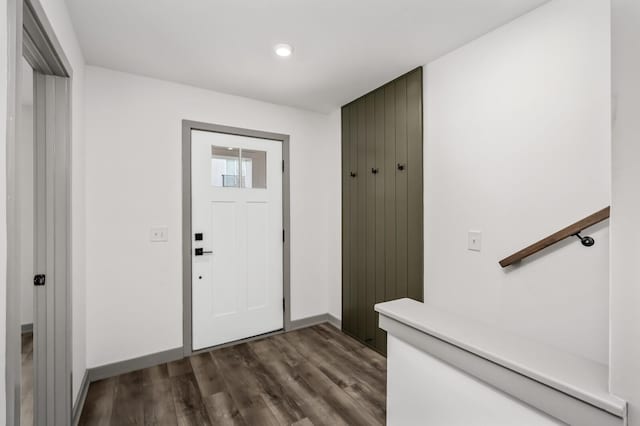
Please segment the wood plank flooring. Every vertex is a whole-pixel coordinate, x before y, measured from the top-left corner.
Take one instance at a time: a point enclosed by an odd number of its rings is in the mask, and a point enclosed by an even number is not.
[[[28,426],[33,425],[33,332],[22,333],[21,362],[21,425]]]
[[[80,425],[261,425],[293,425],[298,426],[321,425],[381,425],[385,423],[386,411],[386,359],[328,324],[323,324],[193,356],[189,358],[91,383],[80,421]]]

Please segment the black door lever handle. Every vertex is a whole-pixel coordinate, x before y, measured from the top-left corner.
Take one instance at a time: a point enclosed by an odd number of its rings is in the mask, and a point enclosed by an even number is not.
[[[371,170],[373,174],[377,174],[379,171],[379,169],[377,168],[372,168]]]
[[[358,174],[354,172],[350,172],[350,176],[353,178],[355,178],[357,175]]]
[[[195,256],[201,256],[205,254],[213,254],[213,252],[211,251],[206,251],[202,248],[195,248]]]

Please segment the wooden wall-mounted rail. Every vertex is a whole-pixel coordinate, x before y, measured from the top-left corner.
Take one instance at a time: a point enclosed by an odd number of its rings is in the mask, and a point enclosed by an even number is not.
[[[525,258],[534,254],[560,241],[577,234],[589,227],[605,220],[610,217],[610,206],[603,209],[565,228],[507,257],[499,262],[500,266],[506,267],[520,261]]]

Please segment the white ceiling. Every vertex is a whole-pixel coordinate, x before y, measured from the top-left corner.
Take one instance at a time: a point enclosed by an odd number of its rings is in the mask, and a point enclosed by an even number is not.
[[[327,112],[418,66],[426,63],[535,8],[549,0],[145,0],[66,0],[86,59],[90,64],[286,105]],[[288,59],[278,58],[272,50],[276,43],[290,43],[295,53]]]

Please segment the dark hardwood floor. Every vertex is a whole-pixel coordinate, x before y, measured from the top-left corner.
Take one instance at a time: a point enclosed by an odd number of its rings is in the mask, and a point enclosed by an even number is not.
[[[386,359],[328,324],[323,324],[193,356],[189,358],[91,383],[80,422],[81,425],[294,425],[380,425],[385,423],[386,395]]]
[[[21,425],[28,426],[33,426],[33,332],[22,333],[21,360]]]

